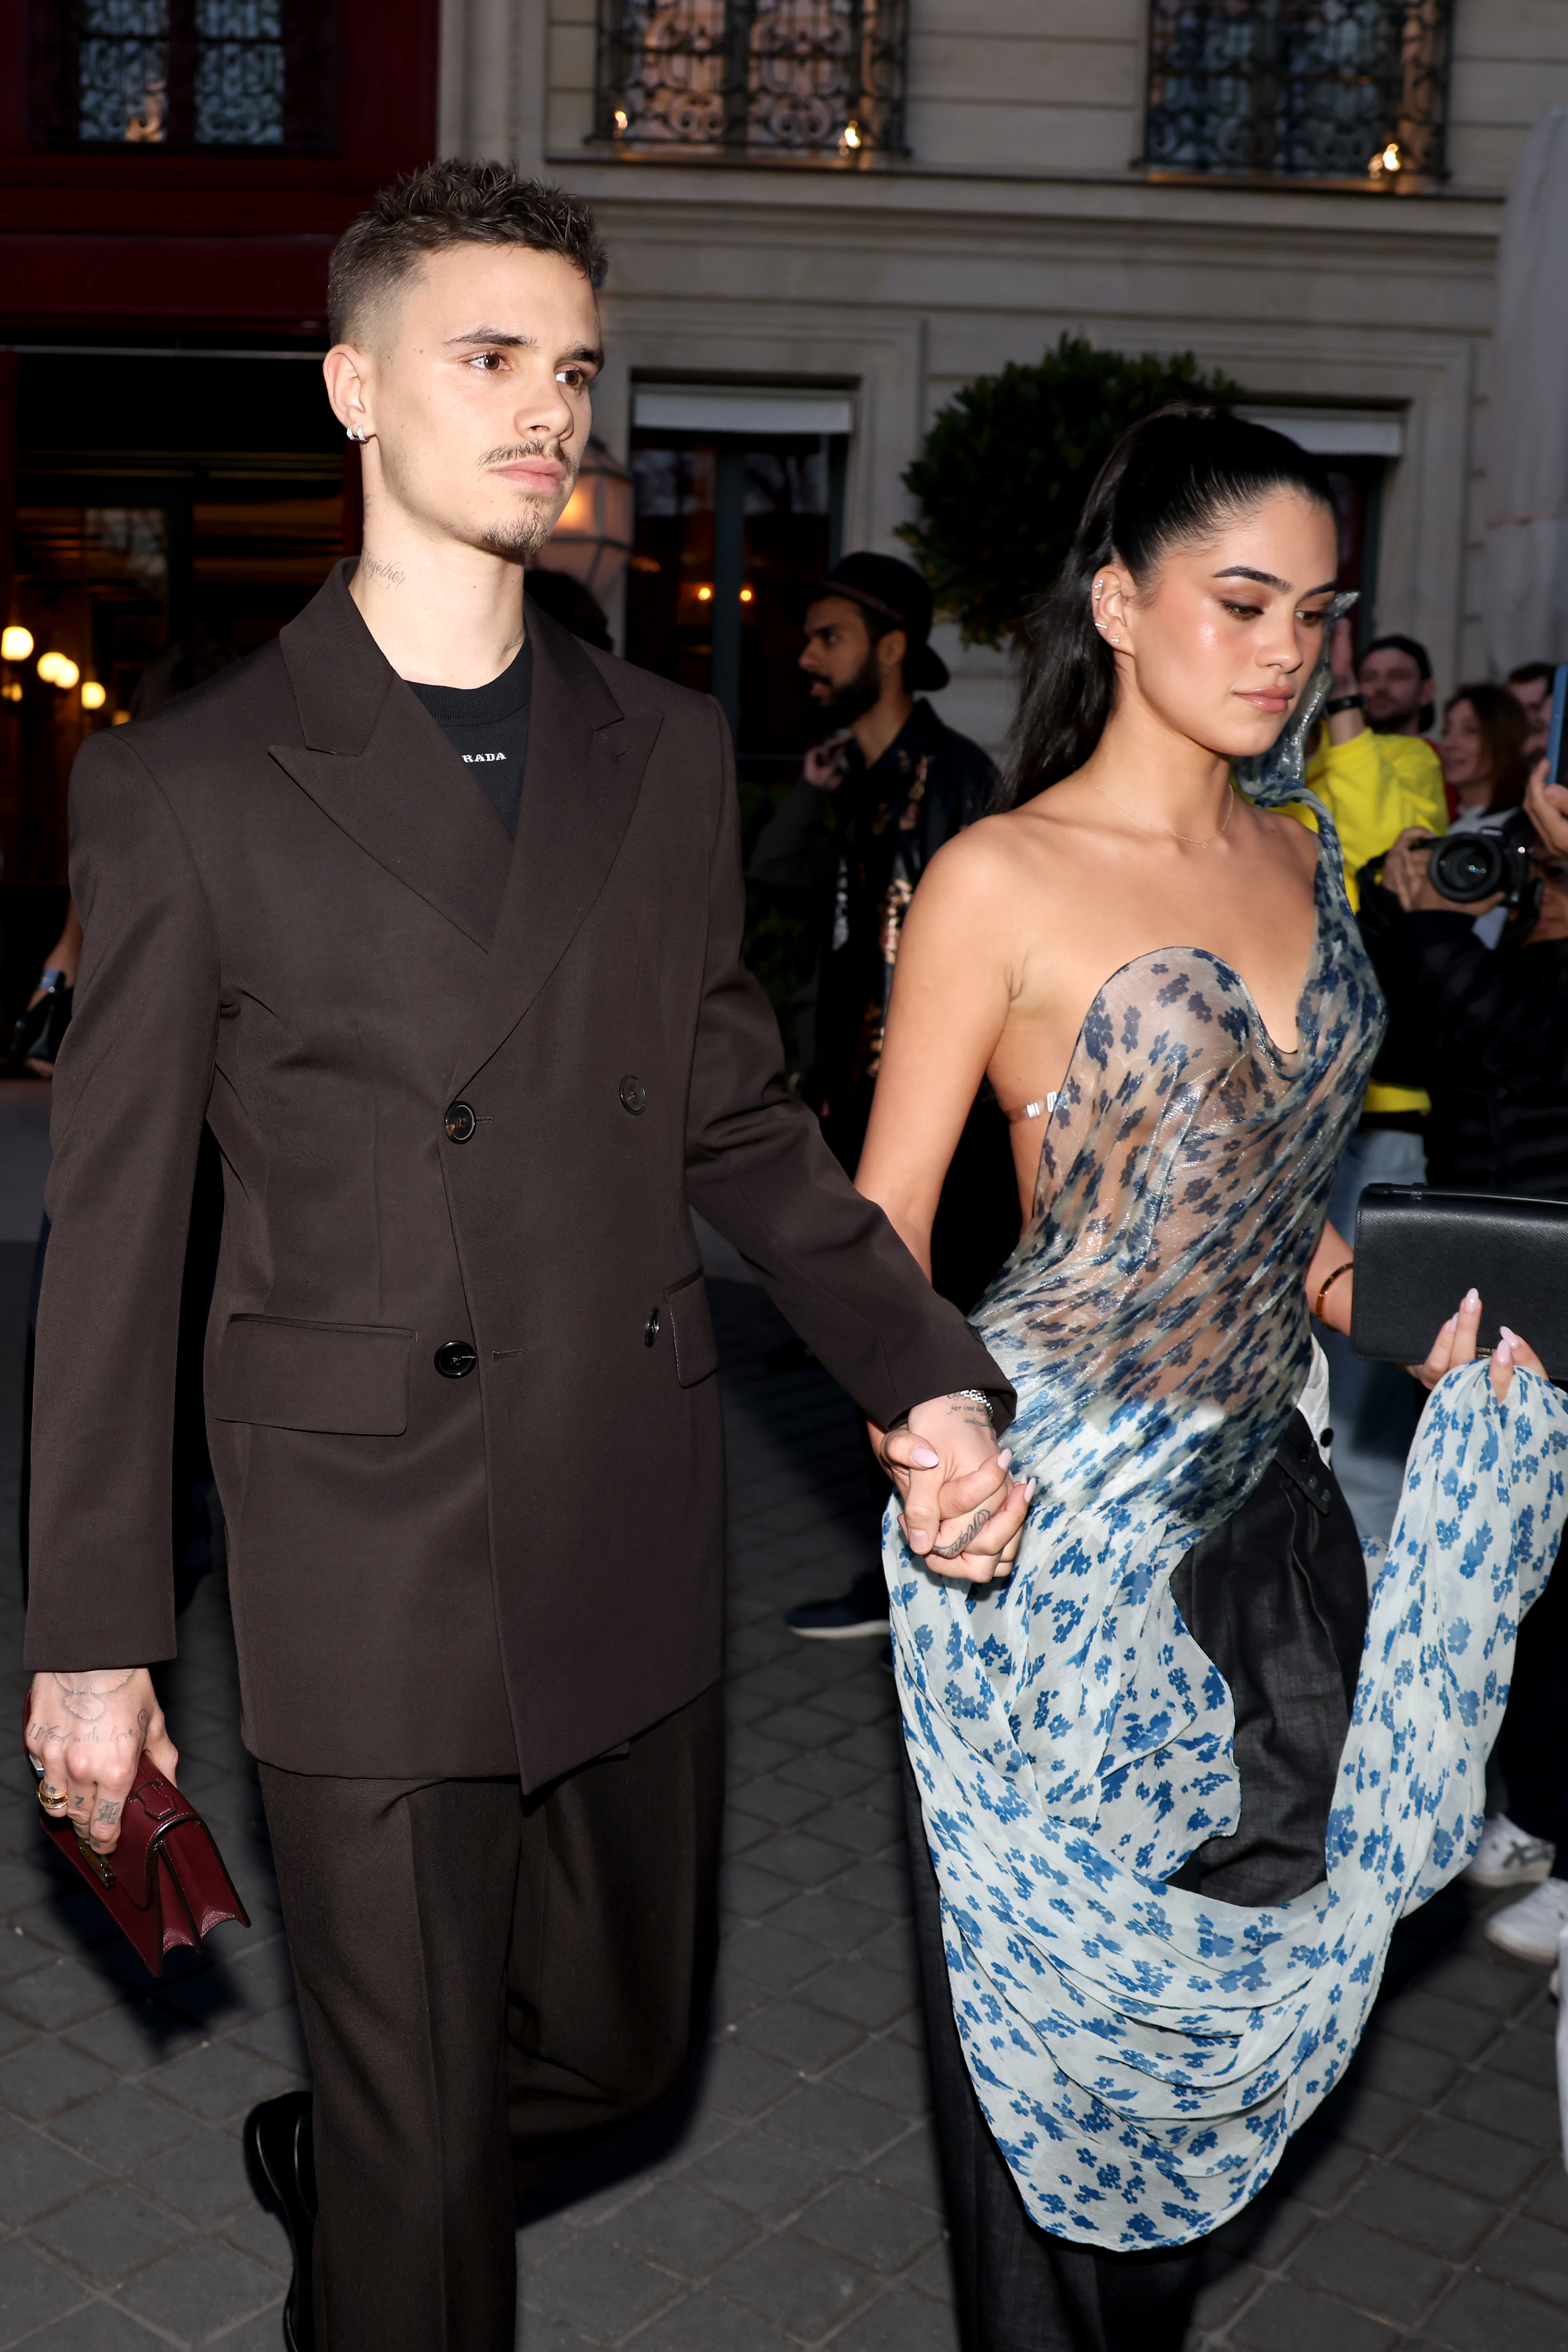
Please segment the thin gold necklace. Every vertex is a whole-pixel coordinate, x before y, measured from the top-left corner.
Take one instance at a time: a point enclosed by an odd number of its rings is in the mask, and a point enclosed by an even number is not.
[[[1148,825],[1137,814],[1126,808],[1100,787],[1097,782],[1090,787],[1122,815],[1140,828],[1159,837],[1173,838],[1189,845],[1208,846],[1226,831],[1237,795],[1233,790],[1227,789],[1225,811],[1215,834],[1203,837],[1188,836],[1171,829]]]

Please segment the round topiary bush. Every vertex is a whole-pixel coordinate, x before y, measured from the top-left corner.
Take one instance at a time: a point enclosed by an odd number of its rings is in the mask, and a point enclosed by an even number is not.
[[[1047,593],[1070,544],[1087,493],[1101,463],[1126,427],[1168,401],[1189,401],[1230,406],[1242,387],[1220,374],[1204,374],[1192,355],[1129,357],[1064,333],[1056,349],[1032,366],[1016,363],[965,386],[940,411],[903,482],[920,502],[920,517],[900,531],[931,583],[938,613],[958,621],[964,642],[999,646]]]

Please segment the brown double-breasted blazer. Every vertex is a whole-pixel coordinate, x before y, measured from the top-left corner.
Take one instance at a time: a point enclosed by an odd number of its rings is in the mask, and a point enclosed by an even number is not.
[[[205,1119],[224,1159],[225,1227],[205,1360],[209,1437],[226,1520],[247,1743],[262,1759],[299,1771],[377,1778],[519,1772],[535,1787],[672,1712],[720,1673],[723,1498],[715,1345],[689,1206],[726,1234],[857,1403],[881,1421],[932,1393],[1006,1383],[954,1310],[934,1296],[879,1210],[855,1194],[785,1085],[772,1012],[739,959],[743,902],[727,731],[712,702],[583,646],[531,606],[534,705],[516,845],[456,751],[377,648],[350,596],[345,565],[277,642],[146,721],[89,738],[72,775],[72,881],[87,936],[71,1025],[57,1071],[48,1244],[37,1330],[27,1663],[58,1670],[150,1663],[174,1654],[169,1469],[178,1302],[194,1166]]]

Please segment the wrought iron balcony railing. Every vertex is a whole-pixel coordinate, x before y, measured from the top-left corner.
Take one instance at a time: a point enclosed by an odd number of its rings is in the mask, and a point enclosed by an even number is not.
[[[1356,182],[1394,191],[1431,185],[1443,177],[1443,134],[1452,0],[1152,0],[1144,165],[1153,170],[1183,173]]]
[[[631,152],[828,160],[857,165],[903,152],[907,0],[599,0],[595,142]]]
[[[331,0],[28,0],[29,123],[33,138],[56,142],[173,147],[291,149],[327,145],[332,139],[336,15]]]

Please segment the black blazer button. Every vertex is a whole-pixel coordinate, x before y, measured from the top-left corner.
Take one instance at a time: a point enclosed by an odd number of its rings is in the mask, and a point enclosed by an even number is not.
[[[446,1112],[444,1125],[447,1137],[452,1143],[462,1144],[470,1139],[476,1132],[478,1121],[472,1108],[464,1101],[457,1100],[449,1105]]]
[[[449,1381],[465,1378],[476,1369],[479,1360],[478,1350],[468,1340],[454,1340],[444,1344],[434,1353],[434,1368],[440,1376]]]
[[[660,1331],[660,1312],[657,1305],[649,1313],[645,1328],[644,1339],[645,1346],[650,1348],[656,1344]]]
[[[647,1090],[642,1081],[633,1074],[622,1077],[618,1090],[620,1102],[628,1113],[639,1116],[647,1107]]]

